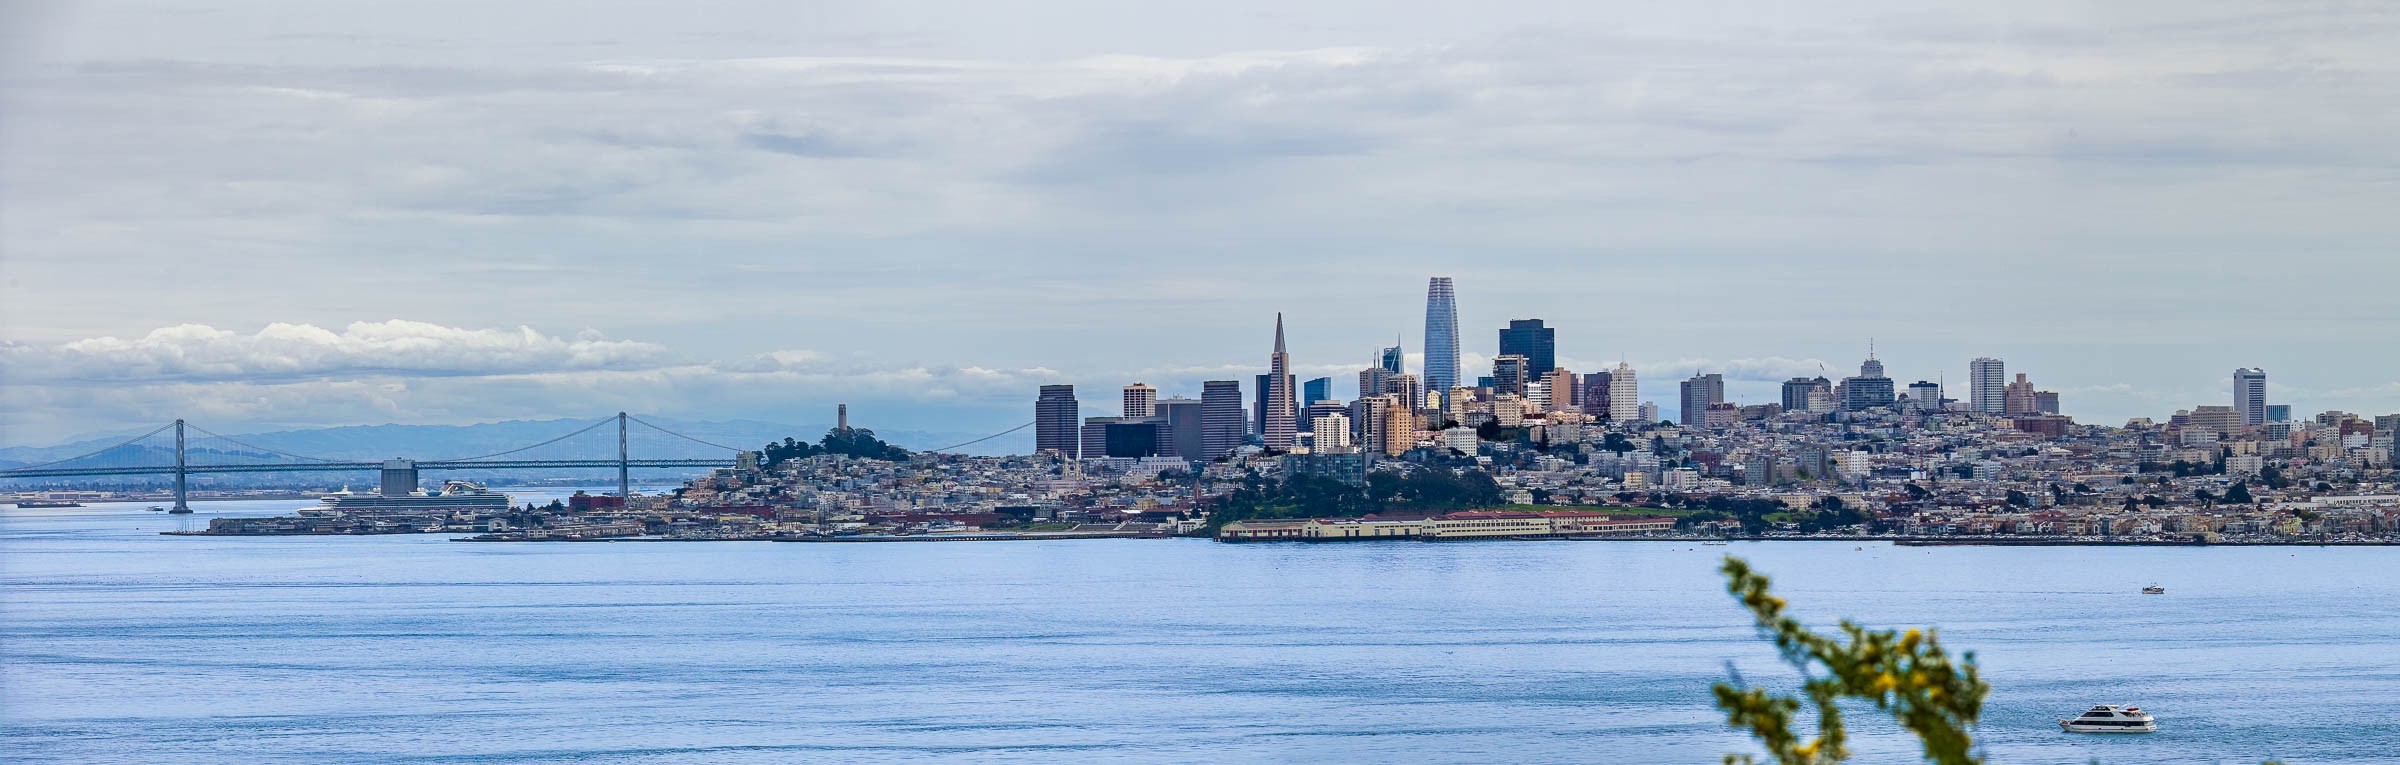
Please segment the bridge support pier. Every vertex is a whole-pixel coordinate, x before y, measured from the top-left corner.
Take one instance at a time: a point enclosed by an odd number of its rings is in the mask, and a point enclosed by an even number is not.
[[[621,410],[617,416],[619,431],[618,487],[620,500],[629,503],[630,499],[629,474],[629,463],[627,414]]]
[[[188,511],[188,467],[186,459],[186,450],[185,421],[179,418],[174,422],[175,436],[175,450],[174,511]]]

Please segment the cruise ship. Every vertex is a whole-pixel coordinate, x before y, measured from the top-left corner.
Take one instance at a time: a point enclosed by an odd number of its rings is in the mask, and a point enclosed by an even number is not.
[[[463,510],[505,512],[510,506],[509,496],[466,481],[449,481],[436,493],[413,489],[407,493],[359,493],[344,489],[321,497],[319,506],[301,510],[298,514],[317,516],[410,513]]]

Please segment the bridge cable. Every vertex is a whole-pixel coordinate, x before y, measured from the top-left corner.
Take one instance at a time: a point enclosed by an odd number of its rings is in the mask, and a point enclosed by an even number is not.
[[[697,443],[717,448],[738,452],[749,451],[741,448],[719,444],[674,431],[631,415],[627,415],[628,419],[660,432]]]
[[[117,449],[132,445],[173,428],[174,423],[169,423],[156,429],[114,445],[85,454],[44,463],[18,466],[1,470],[0,473],[22,470],[40,469],[98,456]]]
[[[246,443],[187,423],[187,428],[232,444],[257,451],[300,460],[326,463],[343,462],[348,461],[328,458],[323,458],[294,454]]]
[[[1037,423],[1029,422],[1007,430],[973,440],[937,449],[927,450],[929,452],[939,453],[985,441],[1022,430]]]
[[[433,462],[468,462],[513,454],[556,443],[590,431],[615,421],[617,417],[611,416],[586,426],[578,430],[541,442],[505,451],[471,457],[443,460],[433,460]]]

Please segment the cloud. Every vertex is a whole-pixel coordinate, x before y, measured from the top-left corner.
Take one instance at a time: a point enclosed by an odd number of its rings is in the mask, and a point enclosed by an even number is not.
[[[337,332],[309,324],[274,323],[247,335],[196,323],[160,328],[137,338],[98,337],[52,345],[0,344],[0,374],[21,383],[120,381],[271,381],[310,377],[397,374],[425,376],[522,374],[543,371],[620,369],[654,365],[666,358],[666,349],[655,344],[608,339],[594,331],[567,338],[547,335],[525,326],[512,329],[468,329],[414,321],[355,322]]]
[[[107,427],[184,418],[218,429],[392,422],[454,424],[534,417],[579,417],[620,410],[684,415],[812,418],[836,400],[880,404],[887,423],[951,430],[1016,416],[992,411],[1030,399],[1034,389],[1061,376],[1051,368],[916,364],[799,349],[768,351],[720,361],[696,361],[651,342],[611,339],[590,330],[562,336],[530,328],[473,329],[399,320],[353,324],[339,331],[303,324],[271,324],[250,334],[195,324],[160,328],[133,339],[99,337],[52,344],[0,343],[0,422],[7,423],[0,442],[27,443]]]

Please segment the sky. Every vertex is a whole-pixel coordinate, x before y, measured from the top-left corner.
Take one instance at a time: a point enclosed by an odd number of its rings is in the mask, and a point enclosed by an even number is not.
[[[2001,357],[2090,423],[2229,402],[2234,367],[2266,367],[2272,399],[2298,411],[2400,412],[2400,5],[2385,3],[2021,2],[1938,8],[1922,3],[1189,3],[33,2],[0,6],[0,445],[39,445],[186,418],[215,430],[599,416],[614,412],[816,423],[847,401],[857,423],[899,429],[989,433],[1027,422],[1038,384],[1077,383],[1088,415],[1114,413],[1116,388],[1136,380],[1196,398],[1201,382],[1263,372],[1276,311],[1285,314],[1297,373],[1335,377],[1342,396],[1383,344],[1421,352],[1426,278],[1455,278],[1468,374],[1487,364],[1506,320],[1541,317],[1558,329],[1560,365],[1585,372],[1628,361],[1670,416],[1682,377],[1723,372],[1731,399],[1765,403],[1786,376],[1853,374],[1871,344],[1899,381],[1964,378],[1969,358]]]

